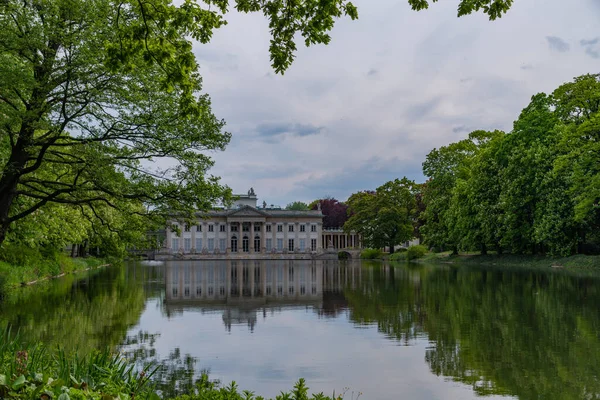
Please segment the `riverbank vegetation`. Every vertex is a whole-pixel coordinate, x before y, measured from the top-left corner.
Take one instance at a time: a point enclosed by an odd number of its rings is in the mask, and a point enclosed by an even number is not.
[[[348,201],[349,217],[343,228],[347,231],[356,231],[363,236],[365,245],[376,248],[393,247],[415,236],[436,253],[449,250],[455,253],[477,251],[484,255],[492,250],[497,254],[564,256],[579,254],[600,254],[600,75],[583,75],[559,87],[550,94],[540,93],[533,96],[529,105],[522,111],[510,132],[477,130],[470,133],[466,139],[431,151],[423,162],[423,171],[428,180],[420,185],[403,178],[388,182],[373,191],[363,191],[353,194]]]
[[[97,400],[116,399],[137,399],[158,400],[162,399],[191,400],[258,400],[263,398],[249,391],[239,389],[235,382],[225,386],[210,380],[206,374],[202,374],[188,393],[170,397],[157,390],[157,383],[153,378],[161,367],[148,364],[141,367],[129,361],[120,354],[109,350],[101,351],[96,350],[83,356],[41,344],[26,344],[18,335],[13,337],[8,329],[0,335],[0,399],[58,399],[62,400],[79,399]],[[299,379],[292,390],[277,396],[276,400],[341,400],[343,396],[327,396],[321,393],[310,395],[304,379]]]
[[[584,75],[562,85],[551,94],[537,93],[515,122],[511,132],[493,131],[473,131],[468,138],[430,152],[423,165],[425,175],[429,178],[423,189],[425,223],[420,232],[428,245],[439,250],[478,250],[483,254],[493,248],[497,253],[528,254],[547,254],[553,256],[565,256],[578,253],[600,254],[600,75]]]

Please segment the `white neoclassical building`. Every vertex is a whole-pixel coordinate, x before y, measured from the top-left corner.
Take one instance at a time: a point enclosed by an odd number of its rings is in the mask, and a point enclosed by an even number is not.
[[[246,195],[236,195],[237,199],[231,208],[214,210],[197,214],[197,221],[191,225],[175,219],[168,224],[173,228],[167,229],[164,248],[156,255],[160,258],[215,259],[245,259],[277,258],[306,259],[313,258],[323,253],[324,248],[322,222],[324,216],[320,210],[302,211],[283,210],[273,206],[268,207],[264,201],[262,207],[257,207],[257,197],[252,188]]]

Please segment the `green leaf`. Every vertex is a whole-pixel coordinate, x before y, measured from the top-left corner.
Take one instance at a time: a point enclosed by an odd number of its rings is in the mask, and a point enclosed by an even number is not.
[[[0,385],[1,385],[5,386],[7,383],[7,379],[5,375],[1,374],[0,375]]]
[[[68,394],[67,393],[63,393],[59,395],[57,400],[70,400],[70,398]]]
[[[14,390],[18,390],[20,388],[25,384],[26,380],[24,375],[21,375],[13,382],[12,387]]]

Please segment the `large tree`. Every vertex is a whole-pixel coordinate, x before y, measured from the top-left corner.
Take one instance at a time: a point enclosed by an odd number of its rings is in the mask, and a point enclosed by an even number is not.
[[[413,181],[404,178],[388,182],[373,191],[364,191],[352,194],[348,200],[349,212],[353,214],[344,225],[344,230],[350,232],[356,232],[361,235],[366,246],[375,248],[390,247],[390,252],[394,251],[394,246],[414,238],[414,224],[417,218],[416,199],[415,195],[419,188]]]
[[[343,202],[341,202],[336,199],[328,196],[327,198],[316,200],[309,204],[309,208],[312,210],[320,209],[324,215],[323,224],[323,228],[342,228],[347,220],[348,218],[348,205]]]
[[[178,7],[168,0],[8,0],[0,3],[0,161],[2,168],[0,179],[0,244],[4,239],[11,224],[29,215],[50,202],[75,205],[105,205],[117,209],[124,200],[145,202],[148,214],[165,215],[170,212],[190,213],[195,209],[205,209],[229,195],[229,190],[207,173],[213,162],[204,152],[224,149],[231,135],[223,130],[224,122],[212,115],[210,100],[201,90],[201,80],[189,37],[207,43],[214,29],[226,23],[223,17],[228,8],[228,1],[184,2]],[[327,43],[335,19],[345,14],[356,19],[356,9],[349,1],[263,2],[238,0],[235,7],[244,12],[261,11],[269,18],[273,37],[270,48],[272,64],[276,72],[283,72],[293,60],[295,34],[302,34],[307,44]],[[147,162],[166,159],[160,164]],[[49,173],[39,174],[41,168]]]
[[[229,196],[229,190],[207,173],[213,162],[204,152],[224,149],[231,136],[223,130],[224,122],[212,115],[209,96],[201,93],[201,79],[192,49],[192,40],[208,43],[214,30],[226,23],[224,16],[232,6],[242,12],[262,12],[269,21],[272,39],[269,47],[272,67],[281,74],[291,65],[296,49],[296,39],[302,37],[306,45],[330,42],[329,33],[336,19],[344,15],[357,19],[357,10],[349,0],[224,0],[184,1],[177,5],[169,0],[5,0],[0,5],[0,136],[0,245],[12,224],[50,203],[93,205],[101,203],[118,210],[118,204],[132,199],[147,204],[146,213],[163,216],[169,212],[191,213],[193,209],[203,209]],[[460,0],[458,16],[481,11],[496,19],[509,9],[513,0]],[[67,170],[65,174],[55,174],[54,179],[46,179],[35,173],[43,167],[56,172],[58,166]],[[427,0],[407,0],[415,10],[428,8]],[[160,169],[150,162],[166,158]]]

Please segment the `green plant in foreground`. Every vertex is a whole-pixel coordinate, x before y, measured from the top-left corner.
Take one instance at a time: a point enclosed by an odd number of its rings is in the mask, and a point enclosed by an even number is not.
[[[68,354],[60,349],[52,350],[41,344],[29,345],[22,342],[18,335],[12,335],[8,329],[0,338],[0,398],[17,399],[57,399],[61,400],[80,399],[102,399],[157,398],[151,387],[151,378],[155,370],[145,366],[141,371],[118,355],[108,351],[96,352],[85,357],[79,357],[76,353]]]

